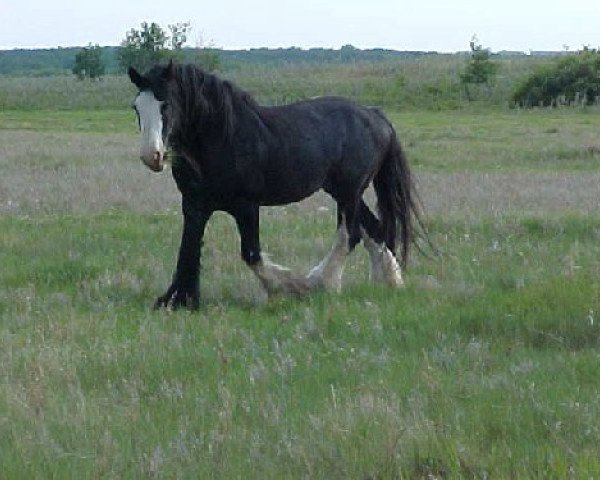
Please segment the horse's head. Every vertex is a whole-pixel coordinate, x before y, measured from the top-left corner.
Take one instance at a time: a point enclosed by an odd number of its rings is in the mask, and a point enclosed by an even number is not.
[[[141,134],[140,156],[145,165],[149,167],[152,171],[159,172],[164,169],[164,159],[171,127],[170,108],[168,97],[168,85],[175,75],[175,68],[171,60],[167,66],[155,66],[143,76],[132,67],[129,68],[128,73],[131,81],[140,90],[132,105],[137,115]]]

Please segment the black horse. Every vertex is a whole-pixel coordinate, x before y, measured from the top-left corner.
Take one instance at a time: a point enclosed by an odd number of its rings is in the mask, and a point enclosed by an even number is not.
[[[200,256],[205,225],[214,211],[225,211],[235,218],[241,237],[241,255],[269,293],[285,292],[302,293],[314,288],[340,289],[344,259],[362,239],[370,255],[372,279],[396,286],[403,285],[400,265],[405,266],[411,243],[415,241],[415,226],[420,224],[414,187],[409,168],[393,127],[381,111],[375,108],[360,106],[345,98],[325,97],[277,107],[259,106],[249,94],[230,83],[191,65],[175,65],[171,62],[167,65],[156,65],[143,75],[130,67],[129,78],[140,89],[133,106],[137,113],[142,137],[140,158],[155,172],[163,169],[166,144],[173,151],[172,172],[182,196],[183,230],[176,270],[171,286],[156,302],[155,307],[179,307],[198,308]],[[325,190],[336,201],[338,231],[334,246],[322,261],[305,276],[294,275],[287,269],[268,261],[261,253],[259,237],[259,206],[282,205],[302,200],[320,189]],[[373,214],[362,198],[365,190],[372,182],[376,193],[378,216]],[[400,243],[400,264],[395,253],[398,239]]]

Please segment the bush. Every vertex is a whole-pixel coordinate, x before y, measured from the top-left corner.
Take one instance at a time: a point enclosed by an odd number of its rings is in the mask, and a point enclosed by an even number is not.
[[[600,95],[600,52],[596,50],[584,49],[583,51],[556,60],[549,64],[542,65],[527,79],[514,90],[511,100],[522,107],[545,106],[555,106],[559,104],[569,104],[577,102],[587,105],[593,104]]]

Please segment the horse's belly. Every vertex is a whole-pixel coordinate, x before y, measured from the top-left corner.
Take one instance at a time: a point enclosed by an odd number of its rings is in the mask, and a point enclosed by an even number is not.
[[[325,180],[324,175],[311,175],[300,178],[290,173],[286,178],[278,176],[278,178],[270,178],[267,176],[261,198],[261,204],[267,206],[283,205],[300,201],[310,196],[322,188]]]
[[[298,202],[310,196],[320,189],[321,185],[313,189],[306,189],[294,191],[278,192],[271,192],[262,196],[260,200],[260,204],[266,206],[278,206]]]

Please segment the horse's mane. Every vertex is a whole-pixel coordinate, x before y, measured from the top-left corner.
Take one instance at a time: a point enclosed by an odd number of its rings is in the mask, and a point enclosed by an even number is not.
[[[231,83],[205,71],[194,65],[187,64],[173,66],[174,77],[170,83],[166,95],[168,96],[171,110],[172,126],[171,139],[174,144],[187,144],[200,141],[208,135],[212,138],[221,138],[225,141],[231,141],[236,122],[236,117],[241,113],[242,109],[256,109],[257,103],[248,93]]]

